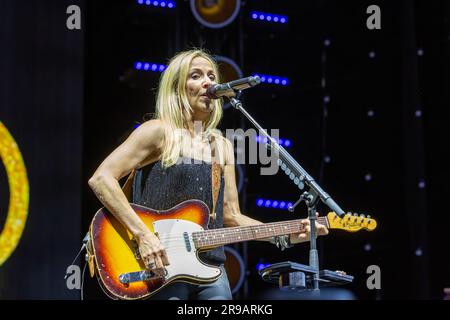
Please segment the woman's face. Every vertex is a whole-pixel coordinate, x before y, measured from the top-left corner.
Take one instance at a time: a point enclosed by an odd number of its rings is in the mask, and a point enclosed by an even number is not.
[[[213,101],[207,97],[206,92],[207,88],[216,82],[216,75],[210,62],[202,57],[196,57],[191,62],[191,63],[186,84],[186,90],[189,103],[192,108],[194,113],[193,115],[195,119],[202,120],[206,120],[209,116],[213,109],[214,105]]]

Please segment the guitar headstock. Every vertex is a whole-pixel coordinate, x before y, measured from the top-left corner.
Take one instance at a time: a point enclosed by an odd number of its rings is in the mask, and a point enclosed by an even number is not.
[[[361,215],[356,214],[348,213],[341,218],[334,212],[329,212],[327,216],[328,223],[330,229],[341,229],[350,232],[356,232],[362,229],[364,229],[368,231],[372,231],[376,228],[377,224],[376,220],[375,220],[369,216]]]

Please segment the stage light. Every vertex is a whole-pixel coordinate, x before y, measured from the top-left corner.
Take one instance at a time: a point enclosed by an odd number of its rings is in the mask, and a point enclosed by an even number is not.
[[[238,14],[240,10],[241,4],[241,0],[191,0],[190,3],[191,10],[197,20],[203,25],[210,28],[221,28],[228,25],[235,19]]]
[[[243,73],[241,69],[236,62],[229,58],[222,56],[218,55],[214,57],[219,67],[219,72],[221,76],[221,82],[224,83],[243,78]],[[228,102],[223,104],[223,109],[225,110],[230,108],[231,104]]]
[[[0,159],[3,163],[8,181],[9,191],[9,199],[8,210],[2,231],[0,228],[0,267],[8,259],[17,247],[22,236],[27,221],[29,202],[29,185],[28,176],[23,157],[16,142],[11,134],[0,120]]]
[[[421,110],[416,110],[415,112],[415,116],[419,118],[420,116],[421,118],[422,114]]]
[[[425,181],[423,180],[421,180],[418,185],[419,188],[421,189],[425,188]]]
[[[365,180],[367,181],[371,181],[372,179],[372,175],[369,173],[365,175]]]
[[[276,209],[286,210],[290,207],[294,205],[293,204],[292,202],[281,201],[275,200],[271,200],[259,198],[256,201],[256,205],[259,207],[271,208]]]
[[[171,9],[175,7],[175,3],[172,1],[157,1],[145,0],[147,1],[141,0],[137,0],[137,4],[142,5],[152,6],[155,7],[167,8]]]
[[[373,110],[369,110],[367,114],[369,118],[370,117],[373,117],[374,115],[374,111]]]
[[[369,57],[373,59],[374,57],[375,59],[376,53],[374,51],[370,51],[372,52],[369,52]]]
[[[261,80],[261,82],[265,83],[269,83],[277,85],[287,86],[289,84],[289,80],[288,78],[270,75],[266,75],[258,73],[256,73],[252,75],[255,76],[259,76]]]
[[[246,273],[246,267],[243,259],[238,251],[229,246],[224,246],[225,256],[226,254],[226,260],[224,264],[225,269],[227,273],[231,291],[233,295],[234,294],[239,291],[244,282]]]
[[[139,61],[135,63],[134,66],[136,70],[150,71],[157,72],[162,72],[165,70],[166,66],[162,64],[159,64],[144,62]]]
[[[256,265],[256,269],[259,271],[262,269],[271,265],[270,263],[265,264],[263,263],[259,263]]]
[[[254,11],[250,13],[250,17],[254,20],[256,20],[268,22],[272,22],[284,24],[288,22],[288,20],[287,16],[281,15],[277,15],[269,13],[266,13]]]
[[[275,139],[278,143],[279,144],[282,146],[289,148],[292,144],[291,140],[281,138],[277,140]],[[268,142],[268,138],[257,135],[256,138],[256,142],[261,143],[267,144]]]

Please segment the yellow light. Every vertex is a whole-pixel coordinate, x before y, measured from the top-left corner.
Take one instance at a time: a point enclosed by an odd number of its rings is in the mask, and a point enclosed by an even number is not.
[[[21,153],[14,139],[0,120],[0,156],[5,167],[8,179],[10,194],[7,218],[4,228],[0,235],[0,266],[6,261],[16,248],[19,242],[26,223],[28,213],[29,197],[29,186],[26,169]]]
[[[197,20],[202,24],[210,28],[221,28],[231,23],[235,19],[238,14],[240,10],[241,2],[240,0],[191,0],[191,10]]]

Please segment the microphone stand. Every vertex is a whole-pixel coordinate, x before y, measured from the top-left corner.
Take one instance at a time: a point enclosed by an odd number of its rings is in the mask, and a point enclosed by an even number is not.
[[[304,201],[308,208],[308,218],[310,222],[310,230],[311,236],[310,243],[309,266],[306,266],[290,262],[269,266],[259,271],[263,278],[268,275],[267,281],[281,283],[285,281],[289,281],[289,288],[307,288],[305,273],[313,277],[311,285],[314,297],[320,295],[319,280],[324,280],[328,277],[328,284],[334,283],[340,284],[352,281],[353,277],[341,275],[328,270],[323,270],[322,275],[323,279],[319,279],[320,272],[316,236],[317,232],[315,223],[317,219],[316,212],[316,207],[319,199],[340,217],[346,214],[337,204],[316,182],[300,165],[285,149],[263,129],[243,107],[242,102],[238,99],[241,95],[242,91],[235,91],[235,97],[227,97],[234,108],[242,112],[247,119],[251,122],[268,141],[267,147],[278,153],[278,164],[281,168],[297,186],[301,190],[308,186],[308,190],[303,192],[295,204],[289,208],[290,213],[294,211],[295,207]],[[271,279],[275,275],[276,279]]]

